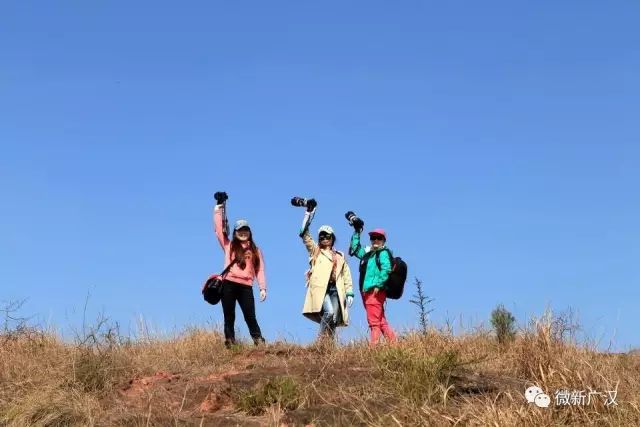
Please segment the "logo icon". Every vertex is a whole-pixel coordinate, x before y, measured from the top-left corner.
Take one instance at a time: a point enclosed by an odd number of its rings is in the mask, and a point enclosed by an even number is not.
[[[550,406],[550,404],[551,400],[549,396],[543,393],[539,393],[541,394],[537,394],[534,401],[535,405],[541,408],[546,408]]]
[[[537,406],[541,408],[546,408],[550,406],[551,398],[546,394],[545,394],[541,388],[537,386],[531,386],[525,390],[525,397],[528,403],[533,403]]]

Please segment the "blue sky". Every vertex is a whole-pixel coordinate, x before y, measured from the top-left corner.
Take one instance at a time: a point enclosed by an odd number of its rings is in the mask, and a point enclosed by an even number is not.
[[[289,206],[291,195],[316,197],[320,204],[312,230],[327,222],[336,228],[340,248],[345,250],[350,233],[343,214],[354,209],[370,227],[386,227],[391,248],[408,262],[411,276],[421,278],[433,303],[435,325],[485,323],[496,304],[503,303],[522,322],[550,307],[577,311],[586,335],[615,351],[640,346],[636,315],[640,298],[640,171],[640,47],[638,2],[383,2],[182,2],[111,2],[3,3],[0,7],[0,198],[0,301],[28,299],[22,313],[66,330],[79,327],[87,294],[89,319],[101,311],[132,331],[141,317],[156,331],[168,332],[222,321],[221,308],[205,305],[198,291],[205,276],[221,269],[222,255],[210,225],[214,191],[228,191],[230,219],[247,218],[265,255],[269,297],[256,311],[266,337],[310,342],[318,326],[302,317],[306,253],[296,233],[304,210]],[[409,283],[404,299],[387,304],[388,319],[399,329],[417,324],[417,314],[409,299],[414,290]],[[366,334],[365,312],[357,298],[345,338]],[[246,326],[239,316],[238,329],[246,336]]]

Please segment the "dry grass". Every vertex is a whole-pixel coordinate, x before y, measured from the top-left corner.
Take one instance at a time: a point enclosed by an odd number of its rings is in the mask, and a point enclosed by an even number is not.
[[[640,425],[640,355],[600,353],[588,346],[576,344],[572,334],[576,330],[571,317],[548,314],[534,320],[509,344],[500,346],[488,331],[479,330],[458,336],[432,329],[404,335],[398,345],[370,348],[363,342],[342,346],[320,343],[306,347],[280,342],[257,348],[247,345],[226,351],[219,333],[193,328],[172,339],[124,339],[103,321],[71,343],[61,341],[54,333],[25,328],[0,334],[0,424],[9,426],[162,425],[365,425],[378,426],[401,425]],[[554,392],[561,389],[574,390],[617,391],[617,405],[605,406],[603,399],[596,399],[589,405],[555,406]],[[536,384],[552,397],[552,406],[544,409],[526,403],[523,394],[526,387]]]

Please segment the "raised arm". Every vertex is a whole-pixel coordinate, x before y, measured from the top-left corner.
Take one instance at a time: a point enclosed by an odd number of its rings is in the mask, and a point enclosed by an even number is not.
[[[214,227],[214,231],[222,248],[224,248],[229,245],[229,240],[223,229],[223,205],[216,205],[214,208],[213,219]]]
[[[355,230],[351,238],[350,253],[352,256],[356,256],[357,258],[362,259],[366,253],[360,242],[360,233],[356,231]]]
[[[309,232],[308,227],[304,230],[304,231],[301,238],[310,256],[312,256],[317,247],[316,243]]]
[[[301,230],[299,234],[310,256],[312,256],[317,247],[316,243],[313,239],[309,231],[309,228],[312,220],[315,213],[315,206],[317,205],[314,199],[310,199],[308,203],[307,210],[305,211]]]

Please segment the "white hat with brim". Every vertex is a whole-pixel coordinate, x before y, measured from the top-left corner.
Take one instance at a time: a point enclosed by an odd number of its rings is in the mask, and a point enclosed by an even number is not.
[[[333,235],[334,233],[334,231],[331,226],[327,225],[324,225],[320,227],[318,231],[318,234],[325,233]]]
[[[236,231],[244,227],[250,228],[248,221],[247,221],[243,219],[239,219],[241,220],[236,221],[234,228]]]

